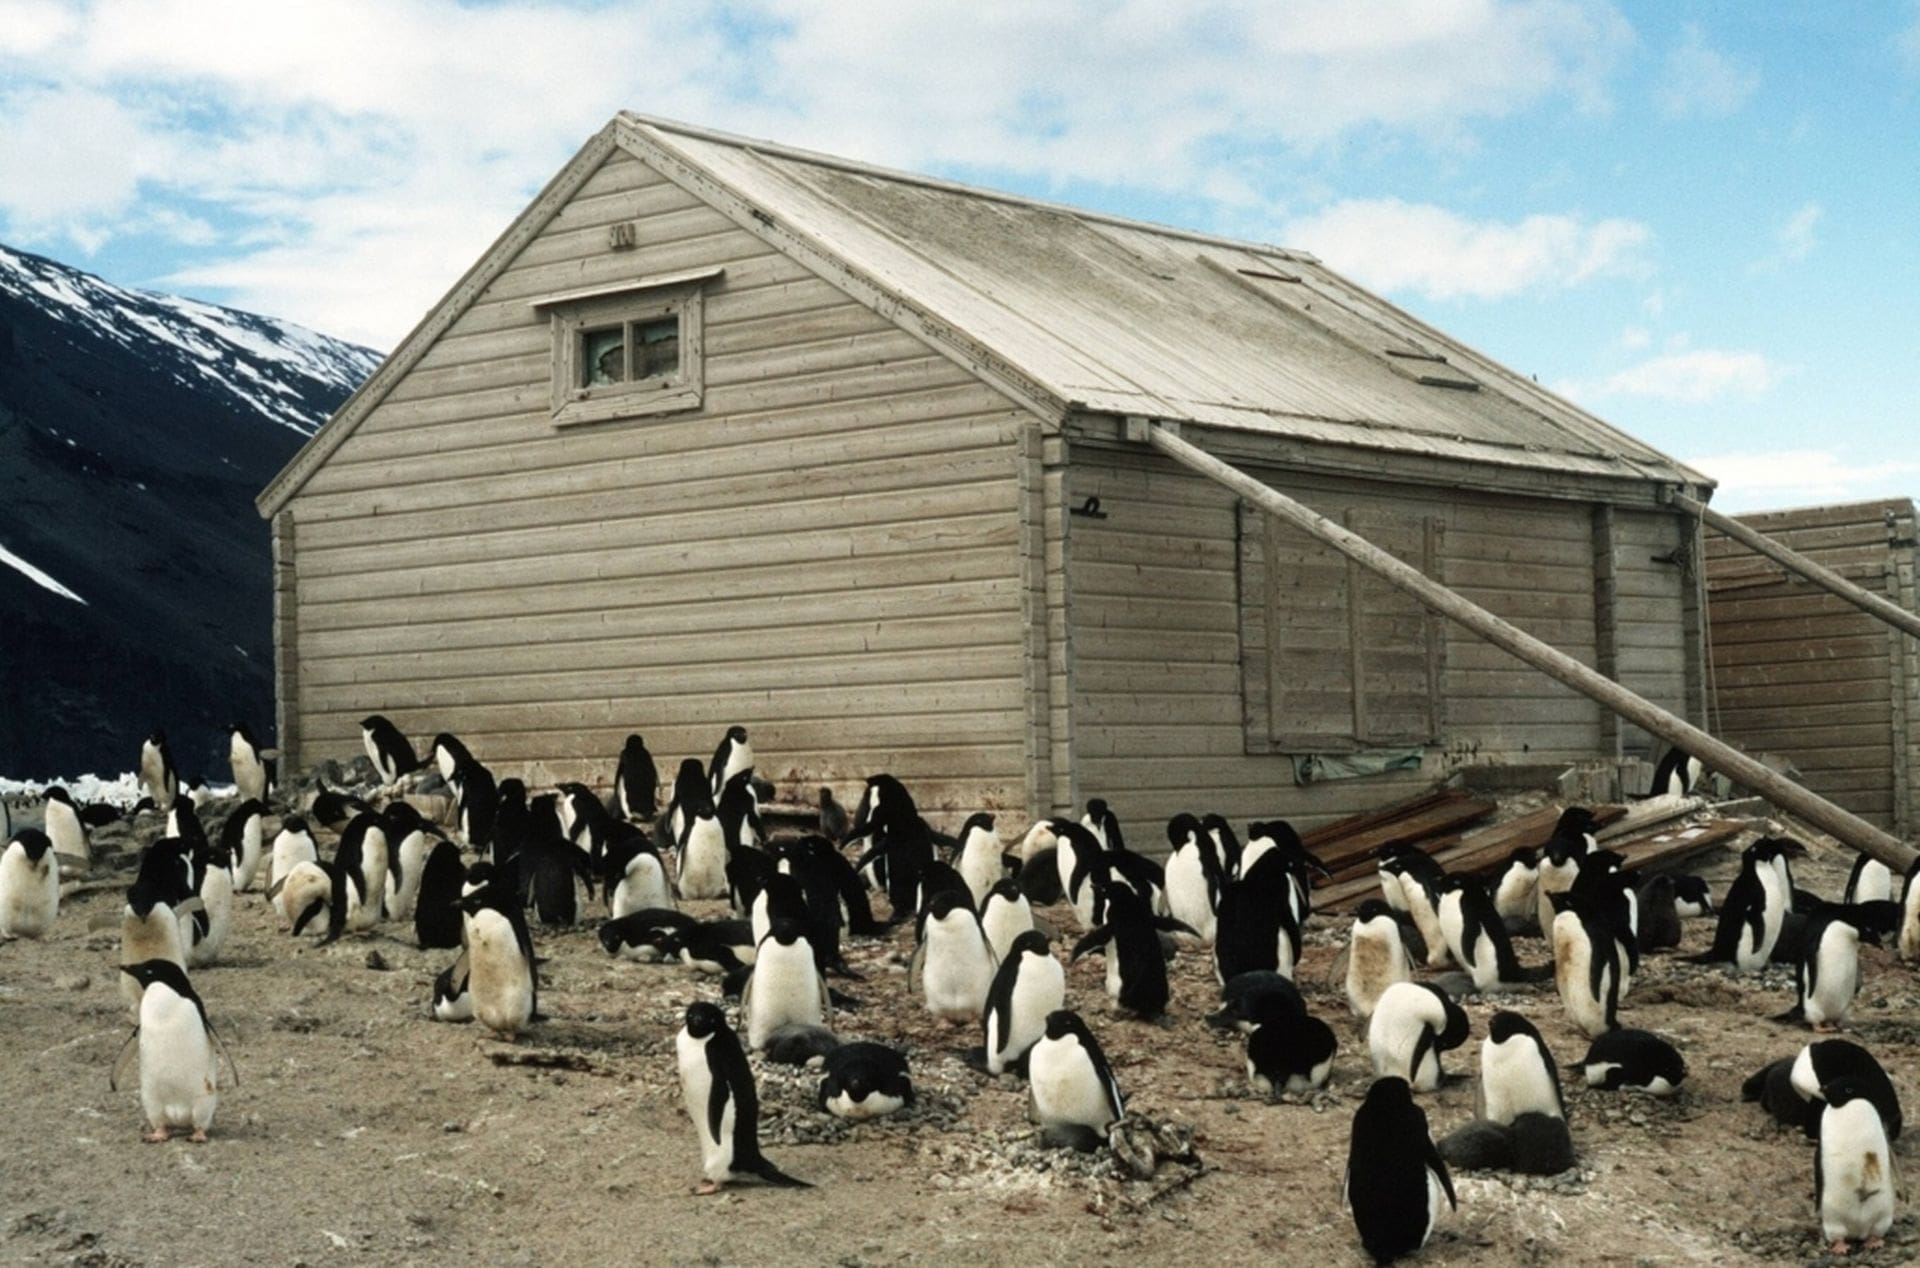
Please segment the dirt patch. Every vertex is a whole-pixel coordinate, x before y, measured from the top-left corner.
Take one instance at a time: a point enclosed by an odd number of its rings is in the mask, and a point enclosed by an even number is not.
[[[864,1008],[837,1016],[841,1035],[906,1046],[921,1103],[896,1119],[849,1125],[814,1108],[817,1073],[759,1065],[768,1155],[814,1190],[739,1189],[696,1199],[697,1146],[680,1104],[671,1043],[686,1003],[719,995],[717,980],[607,958],[588,928],[535,933],[546,964],[541,1006],[552,1018],[515,1046],[427,1018],[432,977],[449,958],[382,935],[321,948],[282,935],[257,893],[241,901],[224,963],[193,975],[240,1068],[241,1086],[224,1091],[210,1144],[141,1145],[136,1093],[108,1091],[108,1071],[129,1029],[116,982],[118,893],[90,892],[63,908],[53,939],[0,946],[0,1068],[6,1069],[0,1260],[41,1264],[733,1263],[1158,1262],[1204,1254],[1225,1263],[1278,1256],[1340,1266],[1365,1262],[1338,1198],[1350,1119],[1370,1079],[1363,1041],[1330,974],[1345,922],[1315,928],[1299,974],[1312,1006],[1342,1038],[1330,1088],[1274,1104],[1247,1093],[1241,1044],[1201,1023],[1215,996],[1205,957],[1184,952],[1172,968],[1174,1003],[1164,1026],[1108,1018],[1097,957],[1069,970],[1069,1002],[1088,1016],[1110,1054],[1130,1108],[1158,1124],[1192,1128],[1197,1164],[1163,1162],[1150,1179],[1134,1179],[1109,1151],[1083,1156],[1038,1148],[1018,1083],[976,1074],[957,1055],[975,1036],[930,1020],[906,990],[905,941],[849,944]],[[1460,1204],[1422,1263],[1778,1263],[1820,1260],[1810,1147],[1738,1101],[1743,1077],[1806,1041],[1806,1032],[1766,1021],[1792,1000],[1784,969],[1749,980],[1652,956],[1622,1010],[1626,1023],[1663,1032],[1685,1052],[1692,1074],[1684,1094],[1668,1103],[1568,1088],[1578,1166],[1556,1177],[1458,1176]],[[1888,953],[1867,950],[1853,1036],[1876,1051],[1906,1098],[1920,1045],[1920,986]],[[1471,1075],[1491,1011],[1510,1006],[1533,1017],[1561,1062],[1585,1053],[1550,987],[1466,1002],[1476,1035],[1449,1065]],[[1472,1118],[1473,1084],[1463,1077],[1422,1100],[1437,1136]],[[1845,852],[1817,845],[1799,883],[1832,894],[1845,880]],[[1920,1225],[1903,1211],[1888,1250],[1864,1262],[1894,1264],[1920,1258]],[[1732,849],[1700,863],[1722,891],[1738,857]],[[1693,921],[1683,951],[1708,943],[1711,922]],[[1539,940],[1520,941],[1524,962],[1545,958]]]

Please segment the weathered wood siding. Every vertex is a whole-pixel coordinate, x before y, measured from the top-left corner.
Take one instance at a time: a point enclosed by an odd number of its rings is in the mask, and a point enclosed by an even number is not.
[[[1603,752],[1601,708],[1457,626],[1446,622],[1441,653],[1441,744],[1429,749],[1421,771],[1297,786],[1286,754],[1248,752],[1239,630],[1238,507],[1231,493],[1154,455],[1075,442],[1069,502],[1097,495],[1108,518],[1069,520],[1072,731],[1077,796],[1106,795],[1146,842],[1157,843],[1157,826],[1177,810],[1218,811],[1235,820],[1281,814],[1304,824],[1372,808],[1467,764],[1544,762],[1590,758]],[[1248,465],[1248,472],[1328,515],[1428,520],[1441,532],[1439,578],[1466,596],[1590,665],[1599,661],[1593,505],[1313,477]],[[1687,530],[1670,515],[1622,511],[1614,522],[1615,609],[1630,618],[1614,628],[1614,655],[1625,681],[1671,707],[1684,707],[1686,674],[1682,639],[1682,569],[1650,558],[1671,551]]]
[[[450,729],[504,774],[606,782],[626,733],[642,732],[668,777],[681,756],[707,757],[728,723],[750,727],[762,772],[783,785],[846,784],[886,769],[906,780],[928,808],[1025,810],[1028,750],[1049,741],[1027,725],[1027,693],[1045,683],[1023,631],[1023,607],[1046,600],[1022,554],[1040,550],[1045,518],[1035,498],[1023,525],[1021,488],[1038,488],[1037,455],[1020,436],[1035,420],[959,368],[623,152],[616,152],[316,472],[291,503],[297,529],[297,749],[306,760],[359,752],[358,718],[379,710],[419,740]],[[726,271],[705,293],[705,401],[699,412],[556,430],[549,416],[549,322],[527,302],[542,295],[717,264]],[[637,249],[609,250],[609,225],[637,221]]]
[[[1919,701],[1912,639],[1718,533],[1707,535],[1712,681],[1721,735],[1753,752],[1774,752],[1793,760],[1809,787],[1872,822],[1904,833],[1914,830],[1910,790],[1917,775],[1911,726]],[[1901,500],[1741,516],[1740,520],[1865,588],[1914,609],[1914,504]]]
[[[1688,590],[1698,584],[1699,562],[1692,548],[1693,521],[1671,513],[1608,509],[1613,525],[1613,571],[1612,622],[1615,653],[1609,672],[1622,685],[1674,713],[1698,724],[1702,721],[1697,704],[1689,700],[1689,648],[1685,615]],[[1656,761],[1667,745],[1638,727],[1603,711],[1603,722],[1618,725],[1618,754]]]

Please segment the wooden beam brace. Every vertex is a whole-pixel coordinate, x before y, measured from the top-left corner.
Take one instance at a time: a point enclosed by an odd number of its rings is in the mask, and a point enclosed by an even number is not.
[[[1766,766],[1431,579],[1352,532],[1157,426],[1148,439],[1152,447],[1220,484],[1374,572],[1390,584],[1545,673],[1667,741],[1851,847],[1863,851],[1903,874],[1919,854],[1905,842],[1773,771]]]
[[[1920,617],[1857,585],[1842,576],[1745,525],[1684,494],[1674,491],[1668,497],[1675,507],[1697,517],[1709,526],[1881,620],[1915,638],[1920,638]]]

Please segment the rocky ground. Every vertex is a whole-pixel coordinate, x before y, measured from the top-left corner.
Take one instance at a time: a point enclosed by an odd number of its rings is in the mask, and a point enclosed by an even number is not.
[[[813,1072],[759,1065],[767,1154],[813,1189],[738,1188],[699,1198],[697,1144],[680,1104],[671,1043],[686,1003],[718,995],[717,981],[606,957],[588,927],[537,932],[547,1021],[516,1045],[428,1018],[431,979],[450,957],[383,934],[322,948],[282,933],[258,893],[243,899],[224,961],[193,976],[238,1066],[240,1085],[224,1090],[210,1143],[142,1145],[132,1053],[116,1093],[107,1083],[130,1026],[116,986],[119,889],[73,896],[50,940],[0,945],[0,1158],[0,1262],[103,1265],[645,1262],[687,1264],[1157,1262],[1200,1256],[1345,1265],[1365,1262],[1339,1197],[1350,1119],[1370,1080],[1364,1045],[1332,974],[1345,922],[1319,921],[1299,977],[1316,1012],[1334,1024],[1343,1044],[1328,1090],[1273,1104],[1247,1092],[1240,1042],[1202,1024],[1215,993],[1205,957],[1184,952],[1173,966],[1174,1004],[1164,1025],[1108,1017],[1097,957],[1069,971],[1069,999],[1097,1028],[1146,1141],[1158,1125],[1164,1153],[1192,1136],[1193,1162],[1166,1159],[1143,1180],[1107,1151],[1085,1156],[1038,1149],[1018,1084],[973,1073],[957,1054],[977,1037],[929,1020],[906,990],[905,941],[850,944],[863,1008],[835,1018],[842,1037],[884,1039],[908,1048],[921,1101],[903,1116],[855,1127],[815,1110]],[[1682,1095],[1667,1102],[1568,1088],[1577,1168],[1554,1178],[1457,1175],[1460,1206],[1421,1259],[1424,1263],[1783,1263],[1825,1258],[1812,1199],[1812,1148],[1738,1100],[1743,1077],[1809,1037],[1767,1020],[1792,1000],[1784,969],[1749,981],[1656,955],[1624,1004],[1623,1021],[1668,1035],[1684,1052],[1693,1074]],[[1869,949],[1851,1036],[1876,1051],[1906,1098],[1920,1047],[1920,986],[1888,952]],[[1508,1006],[1532,1016],[1562,1062],[1585,1053],[1550,987],[1467,1002],[1476,1033],[1448,1067],[1470,1077],[1491,1011]],[[1473,1117],[1473,1082],[1467,1077],[1422,1098],[1437,1136]],[[1815,850],[1796,879],[1824,893],[1843,885],[1848,855],[1805,834]],[[1904,1208],[1887,1248],[1866,1263],[1920,1260],[1920,1226]],[[1696,864],[1724,891],[1743,841]],[[1704,948],[1712,922],[1694,921],[1684,950]],[[1539,940],[1520,941],[1523,961],[1545,958]]]

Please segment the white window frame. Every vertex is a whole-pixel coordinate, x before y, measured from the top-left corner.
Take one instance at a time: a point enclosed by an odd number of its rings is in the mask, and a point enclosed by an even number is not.
[[[703,303],[705,288],[723,273],[716,268],[643,278],[592,289],[566,292],[534,299],[531,306],[549,316],[551,335],[551,410],[553,424],[562,427],[699,410],[704,397]],[[584,385],[582,354],[587,334],[616,326],[626,328],[670,317],[679,323],[679,355],[677,368],[670,373],[602,385]]]

